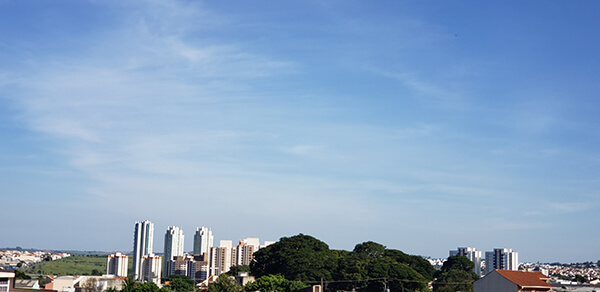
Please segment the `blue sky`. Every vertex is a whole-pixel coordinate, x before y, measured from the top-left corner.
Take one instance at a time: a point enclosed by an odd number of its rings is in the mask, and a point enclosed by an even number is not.
[[[464,1],[151,1],[0,1],[0,185],[4,221],[10,223],[0,239],[0,246],[90,250],[131,250],[134,221],[147,220],[155,222],[155,248],[160,251],[167,226],[181,226],[186,236],[186,250],[190,250],[195,227],[211,226],[217,240],[255,237],[270,241],[300,233],[313,235],[337,249],[352,249],[355,244],[370,240],[413,254],[440,257],[459,246],[472,246],[484,251],[503,246],[519,251],[520,261],[571,262],[600,260],[598,222],[600,186],[600,113],[599,3],[595,1],[505,1],[498,3]]]

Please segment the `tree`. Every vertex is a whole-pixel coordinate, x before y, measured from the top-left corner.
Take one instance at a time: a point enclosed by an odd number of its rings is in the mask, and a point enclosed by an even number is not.
[[[337,269],[334,275],[334,280],[340,281],[329,285],[329,287],[335,290],[351,290],[374,291],[381,291],[385,289],[390,289],[390,291],[428,291],[427,279],[408,264],[404,262],[407,259],[412,260],[412,257],[396,250],[388,250],[383,245],[373,242],[367,242],[356,245],[352,252],[335,252],[338,260]],[[417,259],[414,262],[420,263]]]
[[[149,281],[139,284],[135,286],[133,291],[136,292],[157,292],[161,289],[156,285],[156,283]]]
[[[291,280],[317,282],[323,280],[327,281],[332,280],[332,272],[336,267],[336,263],[327,244],[311,236],[300,234],[289,238],[284,237],[275,243],[259,250],[254,255],[255,260],[251,263],[250,268],[253,275],[257,277],[272,274],[280,274],[286,278]]]
[[[23,279],[28,280],[26,279],[31,279],[31,277],[26,274],[22,271],[18,270],[15,270],[15,280],[18,279]]]
[[[93,269],[91,273],[91,275],[98,276],[103,274],[98,270],[96,269]]]
[[[254,254],[255,260],[250,266],[252,274],[256,277],[260,278],[264,276],[280,274],[284,279],[316,283],[322,281],[335,281],[328,284],[328,290],[346,290],[379,291],[386,289],[393,291],[428,291],[427,283],[433,279],[434,269],[429,262],[420,257],[409,255],[397,250],[390,250],[378,243],[370,241],[357,244],[352,252],[336,250],[330,250],[326,244],[310,236],[301,234],[287,238],[285,237],[278,242],[260,250]],[[246,287],[255,289],[256,283]]]
[[[168,287],[172,290],[178,292],[184,292],[195,291],[195,284],[193,280],[192,280],[188,277],[184,275],[178,275],[174,274],[176,275],[171,275],[164,278],[163,277],[163,281],[166,285],[166,287]]]
[[[138,283],[134,280],[131,278],[129,277],[125,279],[123,283],[123,289],[120,291],[125,292],[133,292],[135,289]]]
[[[389,257],[400,263],[404,263],[415,270],[429,281],[433,280],[435,271],[435,269],[430,262],[420,256],[413,255],[409,255],[399,250],[390,249],[386,249],[385,254],[386,257]]]
[[[580,275],[576,275],[573,280],[579,283],[583,283],[587,282],[587,280],[584,276]]]
[[[473,291],[473,282],[480,278],[474,273],[456,269],[454,269],[447,272],[441,274],[439,278],[437,278],[433,285],[434,289],[432,290],[435,292],[442,292],[469,291]]]
[[[230,276],[226,274],[221,274],[217,279],[217,281],[210,283],[208,288],[208,292],[240,292],[242,291],[242,287],[237,285],[236,281]]]
[[[39,282],[40,288],[45,288],[46,281],[46,277],[42,276],[44,275],[39,275],[37,279]]]
[[[434,292],[461,291],[473,291],[473,282],[480,278],[477,274],[473,272],[474,268],[474,263],[464,256],[460,256],[450,256],[440,269],[436,274],[436,279],[433,286],[434,288]]]
[[[356,245],[353,251],[354,254],[363,259],[371,259],[376,258],[383,257],[386,249],[386,247],[380,244],[371,241],[358,244]]]
[[[240,272],[241,273],[250,273],[250,266],[248,265],[238,265],[230,267],[230,269],[227,273],[228,275],[233,276],[238,276]]]
[[[466,257],[457,255],[458,256],[450,256],[443,264],[441,268],[441,272],[447,272],[451,270],[460,270],[470,272],[474,270],[474,263]]]
[[[247,291],[275,292],[290,292],[298,290],[310,286],[298,281],[291,281],[286,279],[281,275],[266,275],[259,278],[252,282],[247,283],[244,290]]]

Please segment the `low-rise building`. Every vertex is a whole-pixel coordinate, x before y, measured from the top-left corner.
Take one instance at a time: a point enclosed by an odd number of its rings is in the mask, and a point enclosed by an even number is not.
[[[118,277],[127,277],[128,267],[128,256],[119,252],[109,255],[107,259],[107,275],[114,275]]]
[[[46,277],[51,280],[46,282],[45,289],[55,290],[59,292],[75,292],[75,287],[79,282],[82,278],[78,276],[61,276],[56,278],[52,277]]]
[[[508,270],[499,270],[497,269],[487,274],[482,278],[474,282],[473,287],[473,292],[531,292],[550,291],[552,287],[548,282],[549,278],[541,273],[539,272],[514,271]]]
[[[6,272],[0,271],[0,292],[10,292],[12,283],[13,279],[14,281],[15,274],[12,272]]]

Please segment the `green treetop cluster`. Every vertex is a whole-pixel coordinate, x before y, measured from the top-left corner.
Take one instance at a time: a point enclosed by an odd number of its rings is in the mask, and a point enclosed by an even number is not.
[[[433,279],[434,269],[428,261],[418,256],[409,255],[397,250],[388,249],[383,245],[373,242],[366,242],[357,245],[353,251],[330,250],[327,244],[307,235],[300,234],[289,238],[284,237],[278,242],[265,248],[261,249],[254,254],[255,260],[251,265],[251,272],[256,277],[262,277],[268,275],[281,275],[286,279],[311,284],[326,282],[328,289],[339,290],[383,291],[388,288],[392,291],[429,291],[428,284]]]

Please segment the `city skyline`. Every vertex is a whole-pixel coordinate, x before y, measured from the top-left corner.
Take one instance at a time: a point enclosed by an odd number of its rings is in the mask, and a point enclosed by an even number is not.
[[[0,244],[51,249],[124,251],[131,249],[131,223],[144,217],[153,222],[160,235],[170,226],[178,226],[188,234],[184,244],[190,251],[194,229],[210,225],[216,240],[255,237],[274,240],[303,233],[327,242],[332,249],[351,250],[357,243],[372,241],[415,255],[445,258],[450,247],[473,246],[486,250],[508,247],[518,251],[522,262],[577,262],[599,260],[597,221],[600,191],[600,59],[597,52],[600,2],[587,0],[568,3],[559,0],[486,2],[476,1],[351,1],[251,2],[167,0],[115,1],[0,1],[0,192],[10,223]],[[163,241],[155,238],[154,251],[164,251]]]

